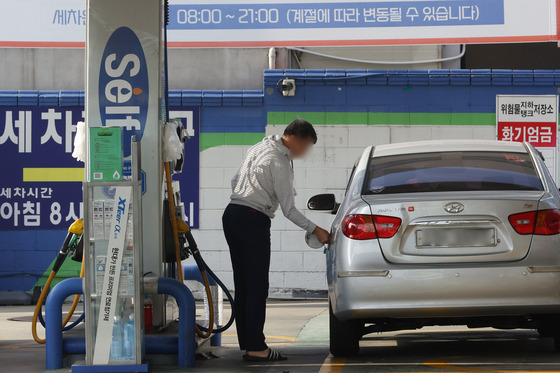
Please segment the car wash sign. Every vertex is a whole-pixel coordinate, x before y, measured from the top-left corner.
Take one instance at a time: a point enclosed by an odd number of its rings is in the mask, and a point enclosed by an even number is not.
[[[77,122],[84,120],[84,107],[75,107],[13,106],[15,107],[0,107],[0,159],[4,160],[0,182],[0,230],[22,230],[67,229],[70,224],[83,215],[82,194],[81,183],[84,179],[83,163],[77,161],[71,157]]]
[[[82,198],[82,183],[84,179],[84,164],[71,157],[77,122],[84,121],[85,112],[83,106],[70,107],[50,106],[0,106],[0,159],[7,160],[2,166],[3,175],[0,179],[0,237],[3,231],[54,230],[67,230],[68,226],[77,219],[84,217]],[[180,119],[187,130],[189,138],[185,145],[185,160],[182,173],[173,176],[180,184],[182,201],[186,204],[184,217],[192,228],[199,228],[199,205],[200,113],[198,107],[177,106],[169,108],[171,118]]]
[[[238,47],[367,45],[432,44],[547,41],[559,40],[557,18],[559,10],[557,0],[389,0],[367,1],[361,0],[339,1],[307,0],[243,0],[234,2],[219,0],[170,0],[169,47]],[[20,0],[0,2],[0,47],[83,47],[85,38],[85,1],[65,0]]]
[[[531,96],[519,95],[498,95],[496,103],[497,131],[497,139],[503,141],[529,142],[539,150],[545,159],[546,164],[556,183],[558,183],[558,96],[554,95],[535,95]]]

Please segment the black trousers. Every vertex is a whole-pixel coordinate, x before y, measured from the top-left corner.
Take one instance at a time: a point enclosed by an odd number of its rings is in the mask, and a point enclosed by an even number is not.
[[[271,220],[268,216],[251,208],[233,204],[229,204],[226,209],[222,218],[224,232],[229,247],[233,270],[235,293],[235,311],[236,323],[239,345],[241,350],[260,351],[268,348],[263,331],[266,315],[266,301],[268,296],[269,282],[270,252],[271,248],[270,237]]]

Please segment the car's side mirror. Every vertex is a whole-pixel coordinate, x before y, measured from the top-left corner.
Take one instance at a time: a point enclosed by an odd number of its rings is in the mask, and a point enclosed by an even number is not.
[[[336,198],[334,194],[320,194],[314,196],[309,199],[307,205],[308,209],[316,211],[328,211],[336,214],[336,211],[340,205],[336,202]]]

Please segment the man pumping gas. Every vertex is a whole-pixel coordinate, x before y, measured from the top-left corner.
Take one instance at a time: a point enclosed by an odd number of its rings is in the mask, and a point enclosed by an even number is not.
[[[330,234],[306,218],[295,206],[295,191],[293,181],[293,159],[303,158],[310,149],[317,141],[317,135],[312,125],[305,120],[297,119],[287,126],[282,137],[277,135],[269,136],[259,143],[250,148],[240,168],[232,179],[232,191],[231,200],[223,215],[223,228],[230,251],[234,276],[236,325],[240,349],[247,351],[243,357],[246,361],[262,361],[287,360],[284,356],[268,347],[263,333],[266,311],[266,300],[268,296],[270,255],[271,250],[270,233],[271,221],[279,205],[284,216],[301,228],[310,233],[314,233],[322,243],[330,242]]]

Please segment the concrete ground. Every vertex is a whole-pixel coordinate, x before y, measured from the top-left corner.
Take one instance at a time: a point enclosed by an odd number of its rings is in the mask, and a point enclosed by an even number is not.
[[[234,327],[224,334],[221,348],[204,347],[204,351],[213,353],[216,357],[208,360],[198,360],[196,368],[188,369],[179,369],[173,366],[151,365],[150,372],[316,372],[322,373],[375,372],[549,372],[560,372],[560,353],[555,351],[552,339],[539,337],[537,331],[502,331],[490,329],[471,330],[461,327],[441,327],[427,328],[417,331],[406,331],[368,335],[361,342],[360,356],[346,359],[333,358],[328,351],[328,320],[327,303],[323,301],[270,301],[268,309],[268,318],[265,332],[270,346],[282,352],[289,357],[288,361],[269,364],[246,363],[241,358],[242,353],[238,350]],[[43,372],[45,367],[45,347],[34,342],[31,336],[30,323],[33,307],[29,306],[0,306],[0,372]],[[70,372],[69,368],[55,372]]]

